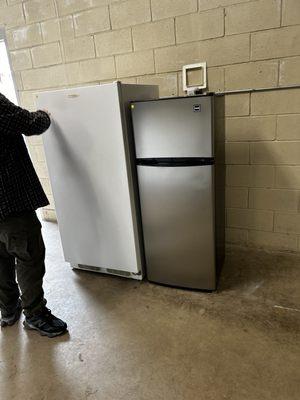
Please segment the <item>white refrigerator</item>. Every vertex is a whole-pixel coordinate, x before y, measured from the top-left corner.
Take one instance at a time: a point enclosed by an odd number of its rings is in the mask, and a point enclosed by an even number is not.
[[[116,83],[43,92],[38,94],[37,105],[39,109],[47,109],[51,113],[52,125],[43,136],[43,141],[65,259],[73,268],[77,268],[123,276],[136,279],[142,279],[144,274],[144,261],[140,215],[130,110],[130,101],[158,98],[158,87],[147,85],[132,85]]]

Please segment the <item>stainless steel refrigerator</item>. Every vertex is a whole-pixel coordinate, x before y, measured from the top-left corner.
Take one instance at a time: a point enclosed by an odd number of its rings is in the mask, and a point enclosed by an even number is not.
[[[39,93],[37,104],[39,108],[48,109],[51,113],[52,124],[50,128],[43,136],[43,140],[48,168],[52,187],[64,254],[65,258],[73,267],[141,279],[143,275],[143,247],[141,241],[141,228],[137,190],[135,162],[132,141],[130,110],[130,101],[157,98],[159,89],[155,86],[139,85],[128,85],[116,82],[109,84],[59,90]]]
[[[224,251],[224,180],[225,173],[224,158],[223,101],[212,95],[191,97],[173,98],[131,103],[141,210],[148,280],[158,283],[182,287],[209,290],[216,290],[218,271],[223,261]]]

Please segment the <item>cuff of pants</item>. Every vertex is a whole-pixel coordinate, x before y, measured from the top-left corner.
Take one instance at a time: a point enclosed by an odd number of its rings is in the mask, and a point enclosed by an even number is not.
[[[35,315],[39,314],[46,305],[47,303],[46,299],[43,298],[40,302],[33,306],[34,307],[26,308],[23,311],[23,312],[26,317],[31,317]]]
[[[20,299],[18,298],[17,302],[13,305],[11,305],[7,307],[3,308],[1,306],[1,316],[3,317],[7,317],[15,313],[17,309],[21,303]]]

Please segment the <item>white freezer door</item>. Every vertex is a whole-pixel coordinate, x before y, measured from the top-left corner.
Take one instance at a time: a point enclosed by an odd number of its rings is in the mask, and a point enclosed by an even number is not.
[[[135,208],[133,202],[127,174],[126,159],[118,90],[118,83],[99,86],[70,89],[38,94],[38,107],[50,110],[52,118],[52,124],[49,130],[43,135],[46,157],[52,185],[65,259],[72,263],[137,273],[141,270],[141,258],[139,244],[134,232]]]

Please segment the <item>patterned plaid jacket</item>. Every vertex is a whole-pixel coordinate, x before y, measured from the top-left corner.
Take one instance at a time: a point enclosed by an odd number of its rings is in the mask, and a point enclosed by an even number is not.
[[[30,112],[19,107],[10,102],[5,96],[0,93],[0,221],[11,215],[15,215],[27,211],[35,210],[40,207],[46,206],[49,202],[43,190],[33,166],[26,147],[22,134],[27,136],[40,134],[47,130],[51,122],[49,116],[44,111]]]

